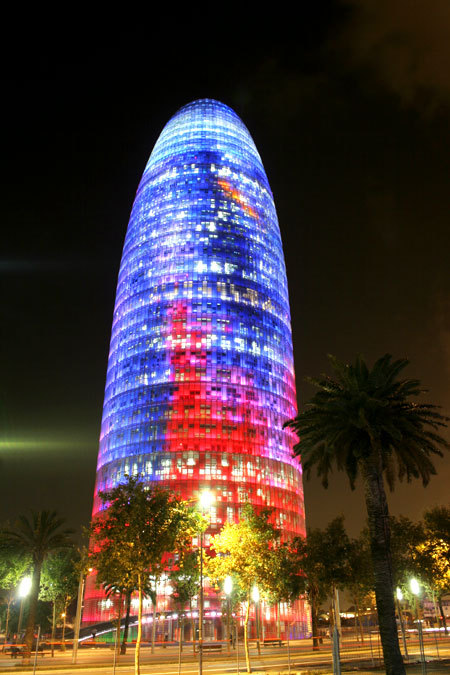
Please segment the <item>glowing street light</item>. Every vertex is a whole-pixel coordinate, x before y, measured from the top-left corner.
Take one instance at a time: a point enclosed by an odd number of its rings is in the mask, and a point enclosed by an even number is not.
[[[214,501],[214,495],[208,490],[203,490],[200,494],[199,500],[199,504],[202,511],[204,511],[208,510],[213,503]]]
[[[415,597],[414,602],[415,602],[416,616],[418,622],[419,620],[419,604],[420,586],[418,580],[414,578],[413,577],[410,581],[410,587],[411,591]]]
[[[418,596],[420,593],[420,586],[418,581],[414,578],[413,577],[410,581],[410,588],[412,593],[416,596]]]
[[[227,596],[230,596],[232,589],[233,584],[232,579],[229,575],[225,578],[224,585],[224,591]]]
[[[400,624],[402,636],[404,651],[406,659],[409,659],[408,654],[407,647],[405,630],[403,618],[401,605],[400,604],[403,599],[403,594],[401,589],[397,586],[396,591],[397,609],[399,617]]]
[[[29,576],[25,576],[21,581],[19,585],[18,591],[18,595],[21,599],[19,616],[17,633],[20,635],[22,624],[23,614],[24,602],[26,598],[29,594],[31,589],[32,583],[32,578]]]
[[[19,585],[19,587],[18,594],[20,598],[25,598],[29,593],[31,589],[32,581],[32,577],[28,576],[22,579]]]

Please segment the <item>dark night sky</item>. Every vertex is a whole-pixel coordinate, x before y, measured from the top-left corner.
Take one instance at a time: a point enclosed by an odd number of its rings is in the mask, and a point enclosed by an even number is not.
[[[418,376],[430,391],[428,399],[450,412],[449,233],[450,83],[449,0],[338,0],[299,5],[300,18],[270,16],[263,28],[249,22],[219,23],[179,17],[170,38],[158,22],[112,31],[99,43],[94,29],[69,27],[57,37],[29,28],[9,52],[3,84],[4,104],[1,280],[2,284],[0,427],[0,519],[12,518],[27,509],[56,508],[75,526],[89,521],[116,279],[131,205],[143,168],[163,126],[182,104],[200,97],[216,98],[233,107],[247,125],[260,152],[275,196],[288,269],[299,404],[313,393],[303,378],[326,370],[326,353],[352,360],[359,352],[371,362],[386,352],[410,358],[409,376]],[[333,516],[344,512],[351,533],[356,533],[365,520],[361,492],[350,493],[345,477],[335,473],[326,492],[314,477],[304,486],[309,525],[325,525]],[[419,483],[398,487],[390,499],[392,511],[418,518],[426,507],[449,501],[450,455],[435,462],[439,473],[425,490]]]

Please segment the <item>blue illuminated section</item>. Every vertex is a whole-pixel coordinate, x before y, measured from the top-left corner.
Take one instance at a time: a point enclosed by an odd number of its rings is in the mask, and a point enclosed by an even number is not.
[[[292,432],[282,429],[283,422],[297,414],[287,281],[281,239],[273,198],[260,156],[246,127],[229,106],[205,98],[182,107],[164,128],[154,148],[139,185],[128,226],[118,280],[107,375],[98,464],[94,515],[100,507],[97,493],[122,481],[125,474],[142,475],[147,482],[158,481],[191,499],[203,486],[213,489],[216,501],[210,512],[211,531],[218,530],[225,521],[236,519],[243,502],[276,507],[277,522],[285,533],[304,534],[304,518],[301,470],[291,456]]]

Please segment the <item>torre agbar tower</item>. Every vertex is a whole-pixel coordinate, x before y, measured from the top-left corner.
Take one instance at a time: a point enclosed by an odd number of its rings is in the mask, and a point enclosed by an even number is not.
[[[287,281],[280,233],[272,194],[258,151],[245,125],[231,108],[215,100],[205,99],[186,104],[168,122],[157,141],[140,182],[128,226],[119,273],[108,364],[93,510],[94,517],[102,506],[97,492],[113,488],[128,475],[141,476],[144,482],[171,488],[185,499],[196,500],[203,489],[209,489],[215,499],[209,509],[210,526],[205,539],[218,532],[226,521],[238,521],[243,503],[275,508],[276,523],[286,537],[305,533],[301,467],[292,457],[293,433],[282,428],[284,422],[296,415],[296,396]],[[280,620],[298,635],[307,633],[307,612],[300,599],[294,608],[264,608],[263,613],[267,625]],[[91,577],[87,581],[83,623],[106,621],[114,611]],[[205,638],[216,633],[221,602],[205,589]],[[164,635],[172,635],[170,589],[159,588],[158,612],[165,617]]]

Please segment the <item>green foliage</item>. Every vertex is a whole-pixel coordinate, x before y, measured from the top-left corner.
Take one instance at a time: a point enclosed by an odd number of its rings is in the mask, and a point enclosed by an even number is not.
[[[14,619],[14,625],[16,625],[16,618],[13,606],[14,601],[17,599],[17,592],[21,579],[28,575],[31,561],[28,557],[23,557],[9,552],[5,550],[0,550],[0,602],[4,607],[1,614],[2,624],[5,629],[5,633],[9,632],[11,619]]]
[[[309,586],[314,586],[314,592],[319,603],[324,601],[326,597],[332,593],[333,586],[343,588],[348,584],[351,574],[348,564],[348,558],[351,550],[350,541],[345,529],[343,516],[339,516],[329,523],[325,529],[314,528],[308,529],[307,538],[299,537],[294,539],[292,545],[296,549],[298,559],[305,578],[306,590],[309,594]]]
[[[60,601],[63,607],[76,596],[78,588],[79,576],[77,563],[79,563],[80,556],[76,549],[72,548],[66,550],[55,552],[48,556],[43,565],[42,571],[40,592],[39,597],[41,600],[54,602]]]
[[[150,594],[150,577],[157,579],[164,569],[167,555],[188,548],[193,534],[197,531],[200,523],[199,515],[171,491],[162,489],[156,486],[150,488],[139,481],[138,477],[128,477],[128,481],[107,492],[99,493],[106,509],[93,521],[91,528],[91,539],[93,546],[91,562],[96,570],[98,582],[113,589],[137,590],[139,598],[138,621],[138,633],[135,652],[135,673],[139,675],[140,665],[140,651],[142,620],[142,599],[144,594]]]
[[[23,556],[5,550],[0,550],[0,592],[4,598],[11,593],[15,593],[22,578],[26,576],[31,564],[31,557]]]
[[[219,585],[228,575],[237,579],[242,589],[249,595],[252,587],[256,584],[263,595],[269,593],[272,586],[274,573],[273,562],[273,548],[278,537],[278,532],[269,521],[273,509],[262,509],[259,513],[255,512],[251,505],[247,504],[243,507],[243,517],[239,523],[226,522],[220,533],[211,538],[211,549],[218,554],[207,562],[207,572],[213,582]]]
[[[11,554],[17,556],[24,561],[31,561],[32,583],[29,599],[29,610],[25,640],[27,647],[27,653],[31,652],[40,585],[42,567],[47,557],[54,552],[73,547],[70,535],[74,532],[64,527],[66,521],[53,511],[32,512],[29,516],[20,515],[13,528],[6,527],[0,531],[0,551],[4,554]]]
[[[94,548],[91,557],[91,562],[96,569],[98,583],[114,584],[125,589],[131,588],[136,589],[140,586],[144,589],[146,579],[150,576],[159,577],[164,568],[164,555],[187,547],[192,536],[196,531],[197,517],[194,511],[188,508],[187,504],[170,491],[155,487],[149,489],[135,478],[129,478],[128,482],[100,495],[107,509],[101,513],[93,523],[91,531]]]
[[[51,552],[72,547],[70,536],[74,532],[68,528],[62,529],[66,519],[61,517],[54,511],[31,512],[30,516],[20,515],[13,528],[5,528],[0,531],[0,548],[2,552],[16,555],[25,560],[31,560],[33,566],[41,566],[46,558]]]
[[[247,671],[251,672],[250,665],[248,643],[248,621],[252,587],[256,584],[262,596],[268,598],[278,590],[276,573],[281,568],[275,564],[275,555],[274,550],[279,537],[279,533],[269,520],[273,510],[269,508],[262,509],[259,513],[255,512],[251,505],[247,504],[243,507],[242,518],[239,523],[226,522],[220,533],[211,538],[211,549],[217,553],[215,557],[209,559],[207,563],[207,574],[216,586],[220,586],[227,576],[231,576],[241,590],[247,604],[244,622],[244,639],[247,667]]]
[[[199,568],[199,552],[190,550],[184,553],[181,557],[175,568],[170,571],[170,579],[173,592],[172,596],[177,604],[180,610],[183,610],[187,604],[191,604],[193,598],[197,596],[199,592],[200,581]]]
[[[438,506],[428,510],[424,514],[424,524],[427,532],[432,536],[445,542],[445,543],[450,545],[450,507]]]
[[[416,523],[404,516],[395,517],[391,515],[390,519],[391,537],[391,550],[394,587],[401,587],[406,591],[409,587],[409,580],[419,574],[419,569],[414,557],[415,549],[424,541],[425,533],[422,523]]]
[[[440,600],[445,594],[450,592],[450,508],[442,506],[425,511],[422,527],[423,531],[422,541],[414,546],[413,557],[418,576],[431,592]]]

